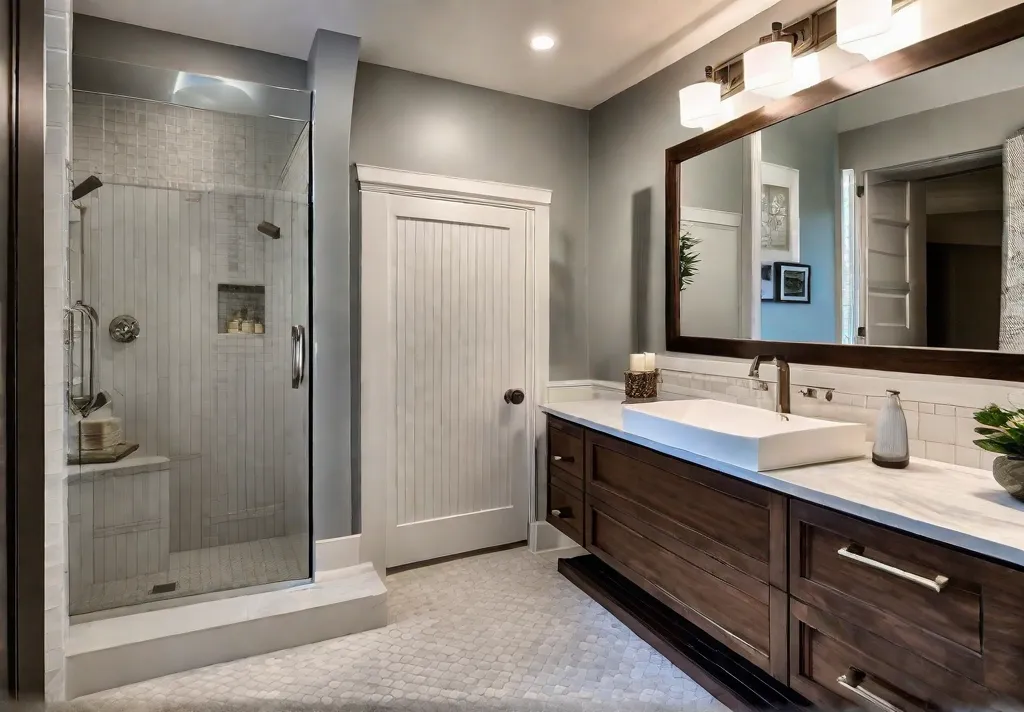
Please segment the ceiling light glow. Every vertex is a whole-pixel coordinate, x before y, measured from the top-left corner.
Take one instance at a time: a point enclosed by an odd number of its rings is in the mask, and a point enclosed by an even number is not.
[[[551,35],[543,34],[539,34],[532,37],[530,41],[530,47],[535,51],[541,52],[548,51],[554,48],[556,43],[555,39]]]

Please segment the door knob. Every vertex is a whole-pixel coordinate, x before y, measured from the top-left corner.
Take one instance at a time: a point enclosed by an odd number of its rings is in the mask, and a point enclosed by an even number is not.
[[[525,393],[520,389],[508,389],[504,395],[504,401],[508,404],[519,406],[525,401]]]

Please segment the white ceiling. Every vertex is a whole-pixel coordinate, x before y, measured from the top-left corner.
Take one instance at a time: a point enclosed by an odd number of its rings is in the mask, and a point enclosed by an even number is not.
[[[562,104],[589,109],[665,67],[775,4],[779,0],[215,0],[75,0],[76,12],[293,57],[306,58],[316,29],[321,28],[362,37],[361,60]],[[533,53],[528,46],[529,37],[540,30],[556,35],[559,45],[549,53]]]

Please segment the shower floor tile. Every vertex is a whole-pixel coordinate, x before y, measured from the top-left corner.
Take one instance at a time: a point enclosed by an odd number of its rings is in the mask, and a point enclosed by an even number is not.
[[[287,710],[473,712],[477,710],[527,712],[726,712],[726,708],[556,571],[554,561],[517,549],[406,571],[388,577],[390,623],[387,627],[315,644],[177,674],[86,697],[69,704],[69,712],[131,712],[144,709],[165,712]]]
[[[167,571],[85,586],[77,586],[71,581],[70,609],[72,615],[76,615],[193,595],[307,578],[309,574],[307,557],[300,536],[271,538],[170,554],[170,567]],[[164,593],[153,593],[153,587],[176,583],[175,590]]]

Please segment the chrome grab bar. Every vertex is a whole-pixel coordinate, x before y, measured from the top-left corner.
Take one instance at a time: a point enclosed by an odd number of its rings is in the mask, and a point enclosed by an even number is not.
[[[937,576],[932,580],[903,570],[875,560],[863,555],[863,548],[858,545],[852,544],[837,551],[839,556],[863,565],[913,583],[939,593],[948,585],[950,579],[942,575]]]
[[[886,712],[904,712],[900,708],[896,707],[879,696],[861,687],[866,675],[861,671],[851,667],[847,673],[837,678],[837,682],[840,686],[875,706]]]
[[[305,379],[306,350],[305,337],[305,330],[304,326],[298,325],[293,325],[291,330],[293,354],[292,355],[292,389],[299,389]]]
[[[74,305],[65,309],[67,328],[66,346],[69,354],[67,387],[68,403],[74,413],[88,415],[93,409],[97,401],[98,394],[95,371],[98,360],[98,345],[96,334],[99,327],[99,316],[94,308],[79,300]],[[82,371],[82,377],[80,387],[76,393],[74,379],[74,374],[76,339],[76,315],[80,315],[83,338],[79,348],[79,365]],[[85,377],[86,363],[86,351],[84,334],[87,321],[89,326],[88,343],[88,378]]]

